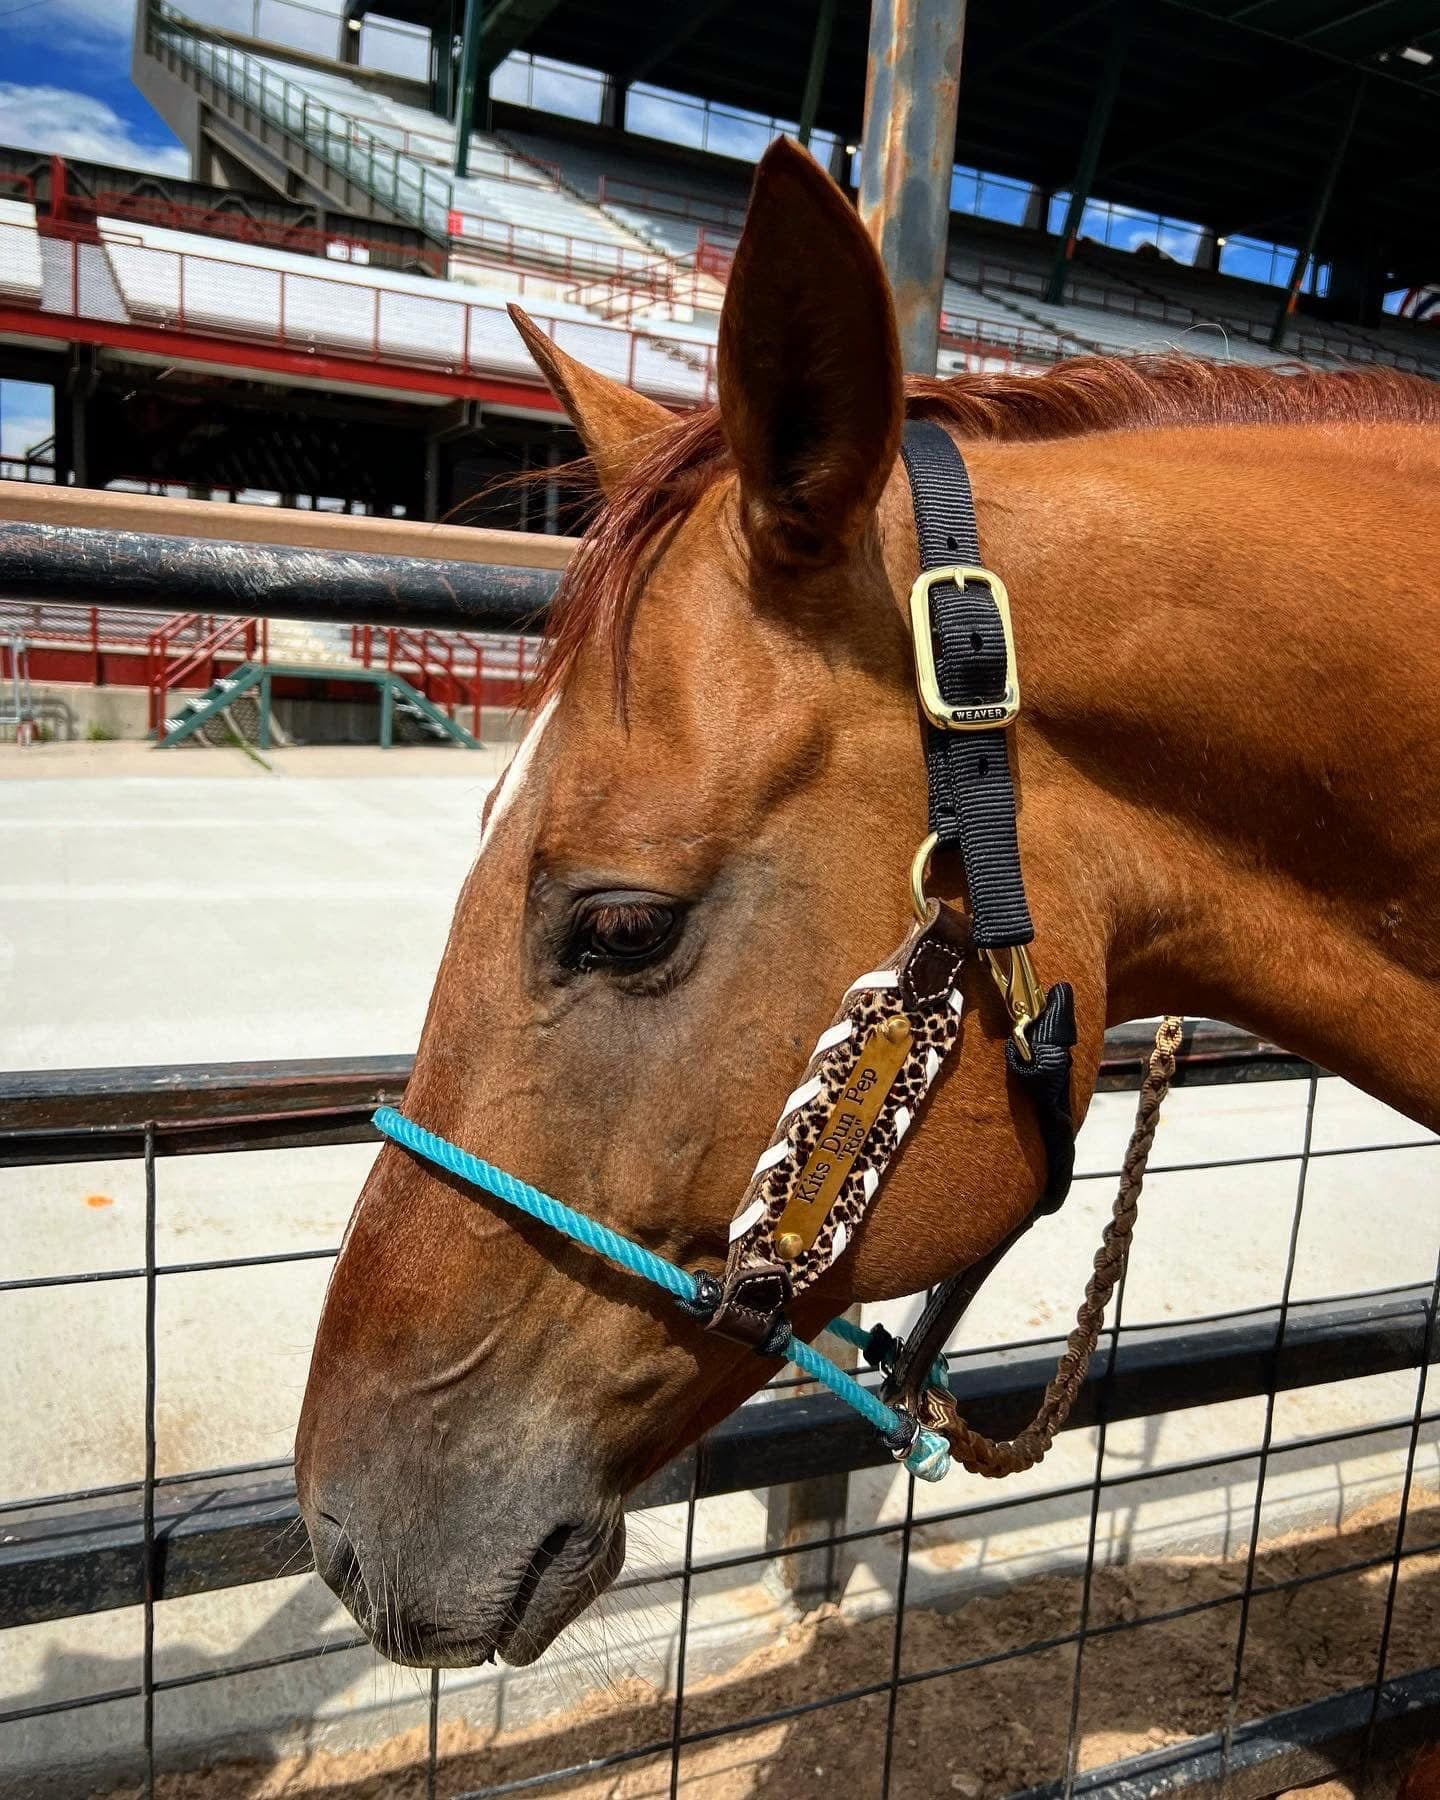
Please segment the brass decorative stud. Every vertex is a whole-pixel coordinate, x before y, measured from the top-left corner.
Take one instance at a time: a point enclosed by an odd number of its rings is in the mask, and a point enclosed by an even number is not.
[[[776,1252],[781,1260],[788,1263],[794,1261],[804,1250],[804,1240],[797,1232],[781,1233],[776,1242]]]
[[[909,1023],[904,1017],[898,1015],[891,1018],[880,1028],[882,1036],[891,1044],[897,1045],[907,1042],[911,1034]]]

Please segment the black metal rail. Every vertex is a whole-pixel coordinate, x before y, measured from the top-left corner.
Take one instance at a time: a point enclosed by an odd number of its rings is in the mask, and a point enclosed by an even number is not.
[[[1255,1722],[1237,1715],[1249,1600],[1359,1573],[1389,1579],[1386,1633],[1403,1568],[1440,1549],[1404,1523],[1419,1434],[1440,1421],[1426,1406],[1426,1372],[1440,1357],[1435,1310],[1440,1281],[1299,1303],[1290,1293],[1308,1170],[1317,1158],[1354,1152],[1316,1148],[1311,1137],[1321,1070],[1223,1026],[1192,1029],[1177,1086],[1302,1079],[1309,1093],[1300,1150],[1169,1165],[1174,1170],[1286,1161],[1299,1168],[1289,1260],[1279,1305],[1172,1324],[1110,1327],[1069,1424],[1099,1429],[1094,1473],[1072,1483],[978,1499],[923,1520],[963,1535],[1034,1505],[1090,1516],[1084,1583],[1088,1595],[1101,1505],[1157,1482],[1201,1487],[1258,1464],[1250,1567],[1244,1585],[1155,1614],[1079,1622],[1043,1639],[943,1667],[904,1668],[900,1656],[914,1515],[847,1530],[843,1504],[830,1529],[714,1560],[696,1558],[688,1530],[683,1563],[622,1578],[620,1589],[679,1584],[681,1679],[671,1737],[466,1791],[461,1800],[548,1789],[653,1756],[671,1756],[717,1737],[813,1716],[866,1699],[888,1700],[892,1735],[898,1695],[926,1683],[1061,1648],[1075,1655],[1075,1696],[1087,1643],[1227,1607],[1239,1624],[1226,1729],[1083,1775],[1078,1770],[1077,1714],[1071,1719],[1064,1776],[1013,1800],[1063,1800],[1070,1795],[1148,1796],[1177,1791],[1241,1800],[1365,1761],[1372,1751],[1434,1729],[1440,1716],[1440,1672],[1388,1676],[1383,1642],[1371,1685]],[[278,1461],[0,1501],[0,1631],[139,1604],[147,1626],[140,1678],[75,1696],[51,1697],[44,1685],[0,1712],[0,1726],[140,1700],[146,1725],[136,1767],[155,1776],[154,1696],[330,1655],[360,1643],[345,1635],[267,1656],[162,1675],[155,1667],[153,1621],[158,1602],[296,1573],[309,1565],[288,1462]],[[370,1140],[372,1107],[402,1094],[411,1059],[390,1057],[0,1075],[0,1167],[143,1155],[146,1167],[146,1266],[0,1281],[0,1290],[143,1278],[146,1296],[146,1446],[154,1445],[156,1289],[169,1274],[333,1255],[329,1247],[203,1263],[157,1264],[153,1254],[158,1162],[171,1155]],[[773,1565],[803,1594],[799,1564],[879,1539],[895,1545],[901,1570],[891,1675],[851,1690],[809,1696],[721,1726],[684,1727],[685,1624],[694,1579]],[[1410,1368],[1418,1371],[1412,1411],[1284,1441],[1283,1453],[1320,1458],[1404,1433],[1410,1445],[1394,1546],[1345,1565],[1294,1574],[1255,1566],[1276,1394]],[[740,1411],[631,1497],[632,1510],[699,1500],[761,1487],[799,1497],[884,1462],[884,1450],[847,1408],[790,1380]],[[1110,1424],[1256,1396],[1268,1402],[1261,1441],[1176,1462],[1109,1469],[1103,1451]],[[1007,1433],[1032,1409],[1061,1345],[1058,1338],[951,1355],[951,1378],[964,1414],[989,1433]],[[1117,1092],[1138,1087],[1152,1037],[1138,1025],[1110,1033],[1098,1087]],[[436,1791],[442,1690],[432,1675],[427,1783]]]
[[[398,1103],[413,1064],[411,1056],[374,1057],[0,1073],[0,1167],[77,1162],[141,1154],[147,1130],[153,1129],[157,1156],[368,1141],[377,1137],[368,1120],[377,1105]],[[1304,1078],[1313,1072],[1309,1062],[1228,1027],[1203,1022],[1186,1026],[1186,1052],[1174,1083],[1176,1087]],[[1137,1090],[1153,1040],[1145,1025],[1126,1025],[1109,1033],[1096,1091]]]
[[[1429,1288],[1416,1287],[1336,1304],[1322,1302],[1292,1307],[1277,1359],[1277,1308],[1218,1319],[1200,1326],[1163,1326],[1127,1333],[1112,1380],[1109,1349],[1098,1350],[1066,1429],[1093,1427],[1108,1383],[1107,1416],[1111,1423],[1226,1402],[1310,1386],[1418,1367],[1426,1350]],[[137,1486],[127,1504],[38,1502],[29,1517],[21,1506],[0,1507],[0,1630],[140,1603],[144,1592],[144,1536]],[[254,1474],[185,1477],[156,1488],[154,1597],[158,1600],[273,1579],[310,1567],[289,1470],[256,1481]],[[628,1498],[633,1511],[885,1466],[888,1454],[873,1432],[833,1396],[803,1394],[744,1407]],[[1031,1415],[1055,1364],[1059,1340],[953,1359],[952,1385],[967,1420],[991,1434],[1003,1434]],[[1142,1471],[1147,1482],[1167,1474],[1162,1466]]]
[[[551,570],[326,549],[150,535],[133,531],[0,521],[0,590],[11,599],[96,606],[413,627],[515,632],[537,632],[560,576]]]

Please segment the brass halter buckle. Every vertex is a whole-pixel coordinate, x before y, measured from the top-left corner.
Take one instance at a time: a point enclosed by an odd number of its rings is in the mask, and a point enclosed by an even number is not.
[[[1026,1063],[1034,1059],[1028,1036],[1029,1030],[1044,1011],[1047,995],[1034,970],[1027,945],[1018,945],[1003,949],[982,949],[979,953],[1009,1012],[1012,1022],[1012,1035],[1019,1053]],[[920,844],[912,861],[910,879],[912,904],[917,918],[923,925],[929,921],[929,904],[925,889],[931,857],[939,842],[938,833],[931,832]]]
[[[911,634],[916,678],[922,710],[931,724],[943,730],[976,731],[1008,727],[1020,712],[1020,692],[1008,592],[999,577],[986,567],[956,564],[939,566],[922,571],[912,587],[910,597]],[[940,691],[930,607],[933,588],[952,583],[961,589],[970,582],[987,587],[1000,621],[1005,649],[1005,687],[998,701],[976,704],[954,703]]]

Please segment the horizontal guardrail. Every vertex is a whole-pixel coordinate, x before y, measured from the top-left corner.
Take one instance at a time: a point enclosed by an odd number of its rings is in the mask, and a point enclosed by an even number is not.
[[[1290,1305],[1278,1350],[1279,1308],[1126,1332],[1112,1377],[1108,1347],[1098,1349],[1065,1430],[1095,1425],[1102,1393],[1109,1423],[1186,1409],[1416,1367],[1426,1347],[1430,1288],[1418,1285],[1376,1296]],[[15,1502],[0,1508],[0,1630],[141,1603],[144,1592],[144,1531],[138,1482],[127,1497],[94,1495],[86,1506],[63,1497],[30,1502],[31,1518]],[[887,1465],[888,1452],[872,1430],[834,1396],[781,1393],[743,1407],[630,1495],[629,1512],[781,1485]],[[182,1477],[156,1484],[157,1600],[275,1579],[308,1568],[292,1476],[283,1466],[264,1480],[245,1470]],[[1061,1339],[952,1360],[951,1383],[964,1418],[982,1431],[1002,1436],[1033,1411],[1054,1368]],[[1183,1471],[1187,1464],[1151,1466],[1136,1472],[1136,1481],[1154,1481]],[[1195,1472],[1249,1459],[1248,1449],[1199,1460]],[[882,1526],[844,1536],[850,1541],[894,1531]],[[996,1511],[993,1499],[968,1510]]]
[[[469,562],[437,562],[427,557],[353,553],[284,545],[242,543],[63,525],[43,525],[0,520],[0,590],[13,599],[257,618],[261,617],[508,632],[538,631],[559,578],[555,571]]]
[[[368,1115],[380,1104],[398,1104],[414,1063],[411,1055],[0,1073],[0,1168],[138,1156],[151,1132],[156,1156],[376,1140]],[[1207,1022],[1191,1022],[1185,1028],[1185,1048],[1172,1085],[1178,1087],[1303,1078],[1313,1073],[1311,1063],[1235,1029]],[[1108,1033],[1097,1092],[1138,1090],[1154,1040],[1144,1025],[1120,1027]]]

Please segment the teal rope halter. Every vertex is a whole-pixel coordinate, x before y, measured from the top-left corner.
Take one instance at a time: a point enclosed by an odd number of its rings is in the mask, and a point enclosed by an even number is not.
[[[413,1122],[392,1107],[382,1107],[372,1116],[375,1127],[386,1137],[428,1161],[514,1207],[585,1248],[668,1292],[687,1311],[703,1314],[706,1309],[698,1277],[625,1236]],[[782,1353],[803,1372],[822,1383],[892,1443],[905,1445],[904,1466],[919,1479],[938,1482],[949,1470],[952,1456],[944,1438],[895,1410],[807,1342],[790,1337]],[[840,1318],[826,1328],[879,1360],[878,1347],[894,1342],[882,1331],[868,1333]]]

